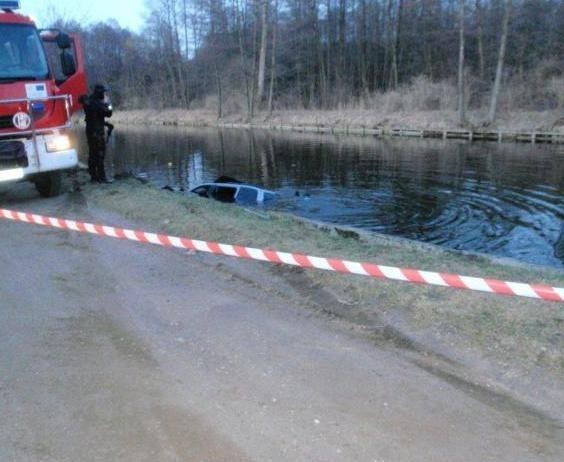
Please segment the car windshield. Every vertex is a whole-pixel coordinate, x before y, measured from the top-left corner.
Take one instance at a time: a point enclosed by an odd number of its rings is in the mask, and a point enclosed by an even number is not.
[[[26,25],[0,24],[0,81],[13,80],[40,80],[45,79],[49,76],[49,71],[43,47],[37,31],[35,27]]]

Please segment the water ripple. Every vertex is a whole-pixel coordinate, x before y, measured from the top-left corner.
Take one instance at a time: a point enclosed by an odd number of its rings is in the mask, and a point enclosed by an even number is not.
[[[452,248],[512,257],[529,262],[564,268],[564,155],[554,146],[483,143],[462,143],[427,140],[401,140],[259,133],[238,131],[146,129],[117,133],[114,152],[121,153],[113,159],[117,169],[144,170],[159,187],[167,184],[188,189],[223,174],[273,189],[280,193],[281,198],[276,205],[278,209],[313,219],[346,225],[433,243]],[[298,198],[294,194],[297,189],[302,193]]]

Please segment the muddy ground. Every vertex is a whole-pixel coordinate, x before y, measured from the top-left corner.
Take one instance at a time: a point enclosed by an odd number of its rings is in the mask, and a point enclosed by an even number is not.
[[[0,220],[0,352],[0,460],[13,461],[354,461],[540,461],[561,460],[564,453],[564,420],[558,415],[559,403],[554,402],[555,416],[517,400],[471,374],[453,374],[447,366],[449,358],[435,357],[431,351],[414,347],[398,331],[383,328],[380,336],[367,335],[362,324],[319,307],[337,303],[304,272],[252,262],[178,251]],[[88,187],[49,200],[39,199],[29,184],[0,189],[0,207],[134,228],[144,227],[91,199]]]

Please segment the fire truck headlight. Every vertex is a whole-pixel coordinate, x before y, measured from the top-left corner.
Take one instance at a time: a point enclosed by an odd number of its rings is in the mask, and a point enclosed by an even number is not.
[[[22,168],[15,168],[17,169],[1,170],[0,171],[0,182],[2,181],[6,181],[19,180],[24,178],[24,172]]]
[[[71,143],[69,137],[66,135],[54,135],[46,138],[46,148],[48,152],[55,152],[69,150],[71,147]]]

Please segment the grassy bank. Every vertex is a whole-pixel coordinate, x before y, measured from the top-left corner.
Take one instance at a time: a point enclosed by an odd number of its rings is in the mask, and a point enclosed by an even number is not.
[[[522,298],[506,297],[442,288],[422,286],[312,270],[306,271],[257,263],[287,281],[301,294],[306,306],[347,322],[356,330],[377,340],[390,340],[406,348],[427,352],[434,358],[446,357],[454,364],[461,364],[507,388],[541,401],[542,408],[554,411],[548,403],[563,403],[564,363],[564,305]],[[506,265],[479,257],[470,257],[383,236],[337,232],[331,228],[323,229],[283,214],[271,213],[258,215],[236,206],[223,204],[196,197],[166,193],[132,179],[101,187],[85,186],[85,194],[90,204],[117,212],[130,220],[138,222],[147,230],[200,239],[323,256],[330,256],[390,265],[525,282],[538,282],[564,287],[564,272],[522,265]]]
[[[141,125],[215,126],[219,124],[243,123],[278,126],[317,126],[343,129],[347,127],[354,129],[370,128],[381,129],[405,128],[419,130],[453,130],[459,128],[456,111],[452,110],[422,111],[424,110],[390,112],[358,109],[333,111],[299,110],[276,111],[271,114],[265,112],[259,113],[250,121],[242,112],[228,115],[218,120],[217,115],[214,111],[198,110],[189,111],[174,109],[166,110],[144,110],[116,111],[113,118],[117,123]],[[537,112],[533,111],[508,112],[501,114],[497,122],[487,129],[513,132],[524,131],[547,131],[564,132],[564,121],[559,110]],[[466,129],[483,129],[486,111],[469,111]]]

